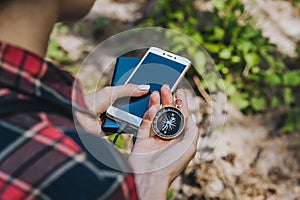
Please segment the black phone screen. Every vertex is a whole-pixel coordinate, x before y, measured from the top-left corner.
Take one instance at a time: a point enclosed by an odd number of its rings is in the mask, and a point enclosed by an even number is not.
[[[167,84],[171,87],[174,85],[186,67],[186,65],[182,64],[160,56],[153,53],[149,52],[139,67],[134,74],[127,83],[131,83],[139,85],[144,84],[150,85],[150,89],[149,93],[143,96],[139,97],[126,97],[118,99],[113,103],[113,106],[130,113],[143,119],[143,117],[148,108],[150,94],[154,91],[160,91],[162,85]]]

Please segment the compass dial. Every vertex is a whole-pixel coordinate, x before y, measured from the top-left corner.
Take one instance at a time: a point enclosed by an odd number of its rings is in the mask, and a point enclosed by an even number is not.
[[[157,113],[153,120],[152,127],[155,133],[160,137],[166,139],[171,139],[177,137],[182,131],[184,127],[184,117],[181,111],[178,109],[174,107],[165,107],[161,109],[157,112]]]

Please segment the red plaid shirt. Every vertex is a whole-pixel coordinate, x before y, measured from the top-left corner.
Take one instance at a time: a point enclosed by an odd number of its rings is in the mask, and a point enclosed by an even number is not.
[[[81,142],[75,129],[73,120],[60,113],[37,110],[22,111],[18,109],[18,103],[16,103],[15,112],[0,117],[0,200],[11,199],[137,199],[137,195],[133,175],[117,171],[103,164],[90,155]],[[1,102],[11,102],[21,100],[32,102],[33,106],[37,100],[46,105],[50,105],[57,110],[63,110],[72,113],[72,95],[75,96],[75,108],[82,111],[86,109],[80,87],[72,91],[74,80],[72,76],[39,57],[25,50],[0,42],[0,111],[5,108]],[[97,138],[107,153],[115,151],[109,144],[102,139]],[[120,155],[113,159],[123,159]],[[90,138],[95,136],[88,134]]]

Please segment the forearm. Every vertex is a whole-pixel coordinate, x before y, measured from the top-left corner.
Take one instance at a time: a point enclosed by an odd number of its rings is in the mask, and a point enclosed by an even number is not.
[[[150,200],[155,199],[160,200],[164,200],[167,198],[167,194],[169,186],[169,177],[165,176],[158,175],[151,173],[142,173],[144,174],[138,173],[140,174],[135,174],[135,178],[136,184],[138,190],[139,196],[141,200]]]

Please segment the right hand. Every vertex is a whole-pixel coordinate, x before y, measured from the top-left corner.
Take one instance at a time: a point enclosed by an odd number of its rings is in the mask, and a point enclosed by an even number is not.
[[[150,91],[147,85],[126,84],[126,85],[113,86],[109,86],[102,88],[102,89],[85,96],[85,102],[89,110],[99,116],[106,111],[113,101],[119,98],[128,96],[137,97],[147,94]],[[100,136],[104,136],[104,135],[101,129],[101,122],[96,118],[91,118],[90,116],[83,114],[79,112],[75,112],[76,116],[78,120],[81,125],[87,132],[99,135]]]

